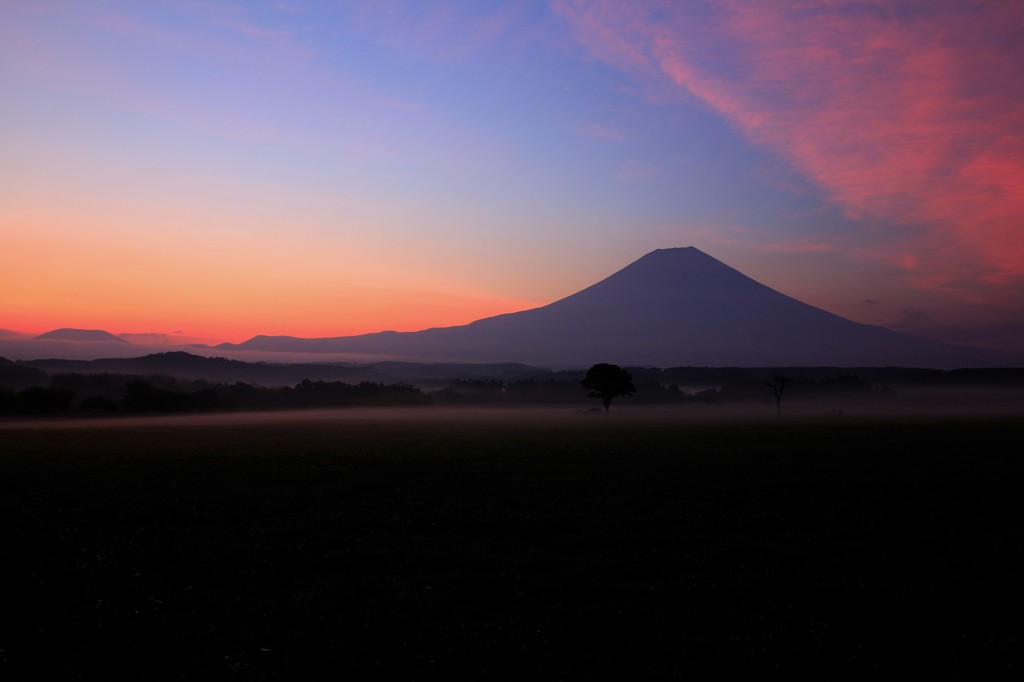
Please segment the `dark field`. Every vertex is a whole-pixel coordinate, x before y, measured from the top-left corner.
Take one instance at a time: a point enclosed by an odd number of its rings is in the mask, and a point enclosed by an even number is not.
[[[0,482],[3,622],[0,674],[5,679],[316,679],[456,676],[465,679],[688,677],[691,672],[770,674],[833,679],[908,674],[1004,679],[1020,672],[1024,613],[1024,421],[1020,417],[724,415],[713,410],[615,410],[604,416],[564,409],[455,412],[426,408],[112,420],[0,423]]]

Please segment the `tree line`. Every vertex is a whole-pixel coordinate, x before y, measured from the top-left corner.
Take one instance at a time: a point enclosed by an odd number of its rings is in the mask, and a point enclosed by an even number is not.
[[[405,384],[386,384],[370,382],[351,384],[342,382],[302,381],[293,386],[271,388],[242,383],[218,384],[201,381],[186,381],[160,376],[143,377],[107,374],[103,375],[56,375],[47,387],[35,386],[17,391],[0,389],[0,415],[56,414],[72,412],[91,413],[175,413],[244,410],[294,409],[328,407],[390,406],[429,404],[430,398],[418,388]]]
[[[547,378],[503,379],[454,379],[441,389],[430,391],[405,383],[318,381],[305,380],[289,386],[268,387],[239,382],[229,383],[179,379],[163,375],[95,374],[62,373],[51,376],[41,373],[32,377],[33,385],[24,388],[0,387],[0,415],[20,415],[78,413],[166,413],[335,407],[440,405],[445,406],[555,404],[589,406],[598,397],[607,408],[615,397],[621,404],[646,405],[720,404],[746,402],[776,402],[776,396],[765,387],[766,377],[753,373],[717,386],[683,388],[651,370],[622,370],[613,365],[605,365],[605,375],[579,372],[557,372]],[[827,400],[878,402],[892,399],[896,395],[886,387],[876,387],[854,374],[842,374],[816,379],[797,376],[786,379],[785,403]]]
[[[432,394],[432,403],[453,405],[490,404],[567,404],[590,405],[597,397],[606,408],[613,398],[621,398],[623,404],[646,405],[719,404],[753,402],[776,403],[777,395],[764,384],[772,374],[761,376],[755,373],[748,378],[727,382],[719,386],[695,387],[685,390],[675,383],[665,383],[652,378],[636,379],[638,373],[631,368],[621,376],[610,370],[600,370],[609,374],[593,376],[575,373],[545,380],[529,379],[507,381],[483,379],[454,380],[446,387]],[[839,373],[833,376],[817,379],[795,376],[786,380],[785,402],[801,402],[831,400],[874,403],[895,400],[896,392],[887,386],[875,386],[854,374]]]

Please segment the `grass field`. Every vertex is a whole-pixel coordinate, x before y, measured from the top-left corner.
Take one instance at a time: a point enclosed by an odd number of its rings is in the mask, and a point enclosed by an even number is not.
[[[705,410],[615,410],[604,416],[553,408],[541,410],[366,410],[0,423],[0,482],[3,622],[0,674],[5,679],[334,679],[344,676],[415,679],[446,675],[464,679],[687,677],[696,672],[790,675],[826,679],[918,674],[996,679],[1020,672],[1024,597],[1024,421],[1020,417],[745,415]]]

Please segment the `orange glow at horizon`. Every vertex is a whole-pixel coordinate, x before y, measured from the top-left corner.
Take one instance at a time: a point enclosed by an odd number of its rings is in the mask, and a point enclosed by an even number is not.
[[[141,239],[129,225],[58,214],[6,214],[1,219],[21,226],[0,255],[0,267],[11,284],[0,293],[0,306],[5,312],[2,328],[35,334],[61,327],[102,329],[114,333],[183,333],[189,337],[218,342],[240,342],[259,334],[310,337],[345,336],[389,330],[406,331],[465,324],[484,317],[531,308],[545,303],[455,286],[441,277],[431,277],[418,270],[397,277],[394,271],[329,250],[314,251],[270,233],[260,238],[250,231],[223,229],[198,236],[152,225]]]
[[[76,294],[46,303],[37,297],[21,310],[9,306],[3,323],[5,329],[34,335],[60,328],[102,329],[117,334],[180,334],[205,342],[241,342],[258,335],[283,335],[312,338],[356,335],[384,331],[416,331],[427,328],[463,325],[485,317],[537,307],[544,303],[492,297],[472,292],[423,292],[411,297],[408,291],[361,291],[352,296],[309,298],[297,304],[294,292],[265,295],[256,303],[217,296],[212,299],[201,292],[166,292],[165,296],[153,296],[143,288],[110,296],[108,287],[93,288],[86,282],[69,278],[63,284],[77,288]],[[89,301],[99,302],[91,308]]]

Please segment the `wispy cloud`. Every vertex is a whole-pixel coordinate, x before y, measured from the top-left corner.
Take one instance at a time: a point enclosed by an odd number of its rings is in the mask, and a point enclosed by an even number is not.
[[[515,2],[501,4],[495,7],[447,0],[429,3],[411,2],[407,0],[370,0],[357,3],[354,15],[356,24],[366,33],[379,42],[394,48],[427,54],[433,58],[446,59],[462,58],[479,52],[516,33],[521,36],[524,32],[512,30],[529,22],[528,4]]]
[[[565,0],[555,4],[592,55],[628,73],[647,87],[694,97],[727,119],[752,142],[774,149],[819,186],[851,218],[872,226],[885,243],[886,257],[901,266],[915,285],[924,288],[947,287],[950,291],[994,293],[996,286],[1024,278],[1024,101],[1019,85],[1024,79],[1024,45],[1018,39],[1024,24],[1024,6],[1014,3],[985,3],[895,6],[880,0],[839,0],[765,3],[719,0],[704,4],[592,2]]]
[[[296,37],[293,31],[282,29],[270,29],[257,26],[242,20],[234,20],[230,21],[218,22],[218,25],[236,32],[281,51],[289,53],[293,56],[305,59],[311,56],[309,50],[299,47],[296,43]]]
[[[587,123],[581,125],[577,128],[578,132],[586,137],[601,140],[616,142],[621,142],[629,136],[627,132],[613,126],[595,123]]]
[[[649,182],[658,179],[661,173],[661,168],[657,165],[634,161],[627,161],[618,168],[615,174],[618,179],[631,182]]]

